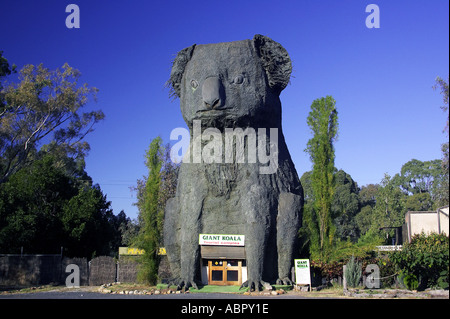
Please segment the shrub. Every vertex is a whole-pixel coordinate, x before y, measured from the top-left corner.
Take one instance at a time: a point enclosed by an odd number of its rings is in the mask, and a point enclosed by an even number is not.
[[[359,284],[361,279],[362,273],[362,263],[357,262],[354,256],[352,256],[350,260],[347,264],[347,266],[344,273],[345,280],[347,281],[347,285],[351,287],[357,287]]]
[[[411,290],[417,290],[419,286],[419,281],[416,275],[409,273],[406,271],[400,271],[398,277],[399,282],[402,287]]]
[[[375,262],[378,266],[380,270],[380,281],[381,287],[386,288],[394,286],[398,286],[398,283],[396,281],[396,274],[395,267],[393,263],[390,258],[391,253],[393,252],[389,252],[385,253],[379,252],[378,257]]]
[[[326,263],[320,260],[312,260],[311,263],[311,267],[316,274],[321,276],[327,280],[328,282],[335,278],[342,276],[342,271],[344,263],[342,262],[335,261]]]
[[[410,243],[404,245],[402,251],[392,253],[391,260],[399,273],[399,280],[409,289],[424,289],[428,287],[435,287],[448,288],[449,258],[449,238],[444,234],[440,234],[432,233],[428,235],[423,233],[414,236]]]

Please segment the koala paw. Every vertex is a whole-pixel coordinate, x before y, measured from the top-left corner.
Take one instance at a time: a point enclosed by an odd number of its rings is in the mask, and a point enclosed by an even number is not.
[[[294,284],[291,279],[287,278],[289,277],[283,277],[285,278],[281,278],[277,279],[276,284],[279,285],[292,285]]]
[[[197,283],[193,280],[183,279],[179,279],[178,282],[177,286],[177,290],[181,290],[184,286],[185,291],[192,287],[196,289],[198,289]]]
[[[258,291],[258,293],[261,289],[263,287],[267,289],[271,289],[272,288],[270,284],[261,280],[253,280],[249,279],[241,285],[240,289],[242,289],[244,287],[248,287],[249,289],[249,291]]]
[[[187,290],[191,287],[198,289],[197,283],[193,280],[186,280],[179,278],[175,278],[177,279],[171,279],[168,284],[168,287],[173,286],[177,286],[177,290],[181,290],[184,287],[185,290]]]

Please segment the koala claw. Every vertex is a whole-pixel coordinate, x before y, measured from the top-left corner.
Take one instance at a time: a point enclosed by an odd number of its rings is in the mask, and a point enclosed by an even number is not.
[[[285,278],[281,278],[277,279],[276,284],[279,285],[292,285],[294,284],[291,279],[287,278],[289,277],[283,277]]]
[[[269,287],[270,285],[270,284],[261,280],[248,280],[242,284],[240,288],[241,289],[244,287],[248,287],[249,289],[249,291],[260,291],[262,287]]]
[[[191,287],[195,288],[193,289],[198,289],[197,283],[193,280],[189,280],[179,279],[178,281],[177,290],[181,290],[184,286],[185,290],[187,290]]]

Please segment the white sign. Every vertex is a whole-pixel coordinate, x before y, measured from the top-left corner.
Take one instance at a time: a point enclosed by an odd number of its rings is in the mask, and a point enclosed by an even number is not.
[[[385,246],[376,246],[376,249],[379,251],[401,251],[402,249],[402,245],[387,245]]]
[[[244,246],[245,240],[245,236],[243,235],[237,235],[217,234],[199,234],[199,244],[202,245],[207,245],[230,246]]]
[[[296,280],[296,284],[301,285],[311,285],[310,266],[309,259],[295,259],[294,262]]]

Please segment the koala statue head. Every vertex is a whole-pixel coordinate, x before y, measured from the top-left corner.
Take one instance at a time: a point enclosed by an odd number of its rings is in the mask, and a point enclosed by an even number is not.
[[[255,35],[252,40],[247,40],[223,43],[200,45],[193,45],[180,51],[174,60],[170,78],[168,83],[171,88],[172,95],[179,97],[182,114],[187,125],[191,128],[193,120],[201,120],[203,125],[212,127],[266,125],[273,127],[281,126],[281,107],[279,95],[289,82],[292,69],[291,61],[287,52],[280,44],[263,35]]]

